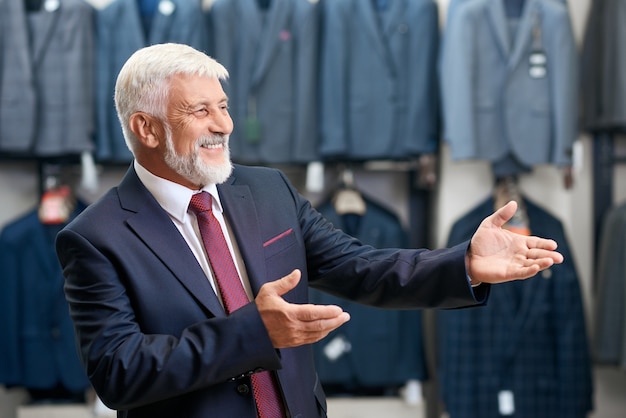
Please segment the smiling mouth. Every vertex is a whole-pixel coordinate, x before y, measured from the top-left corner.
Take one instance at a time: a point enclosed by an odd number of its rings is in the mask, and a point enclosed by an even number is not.
[[[201,148],[210,149],[216,149],[223,148],[223,144],[221,143],[217,144],[204,144],[200,145]]]

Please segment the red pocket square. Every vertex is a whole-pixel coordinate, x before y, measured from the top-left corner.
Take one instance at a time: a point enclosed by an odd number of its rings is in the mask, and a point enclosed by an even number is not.
[[[293,229],[291,228],[274,237],[270,239],[263,244],[263,247],[266,247],[279,240],[292,233],[293,233]]]

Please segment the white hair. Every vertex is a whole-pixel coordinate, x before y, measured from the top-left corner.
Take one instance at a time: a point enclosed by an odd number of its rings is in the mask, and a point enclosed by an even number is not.
[[[133,153],[138,140],[129,127],[130,116],[134,113],[140,111],[145,112],[164,121],[166,118],[167,100],[169,96],[169,82],[174,75],[192,75],[223,80],[228,79],[228,72],[225,67],[209,56],[187,45],[171,43],[153,45],[137,50],[125,63],[118,75],[115,87],[115,106],[127,146]]]

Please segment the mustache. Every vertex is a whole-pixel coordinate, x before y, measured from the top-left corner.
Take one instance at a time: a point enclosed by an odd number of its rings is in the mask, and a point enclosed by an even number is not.
[[[229,140],[229,135],[212,134],[204,135],[200,137],[196,140],[196,144],[195,144],[197,148],[207,146],[223,145],[226,146]]]

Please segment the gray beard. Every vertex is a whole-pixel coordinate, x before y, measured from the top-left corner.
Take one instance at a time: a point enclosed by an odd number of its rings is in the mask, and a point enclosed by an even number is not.
[[[228,136],[216,135],[208,135],[200,137],[196,142],[194,148],[194,152],[189,155],[178,155],[175,150],[171,133],[167,128],[166,137],[166,151],[164,157],[165,163],[173,170],[180,175],[194,184],[202,186],[210,184],[220,184],[226,181],[232,172],[232,166],[228,144]],[[200,157],[198,152],[202,144],[217,142],[224,142],[224,153],[225,162],[217,165],[210,165],[204,162]]]

